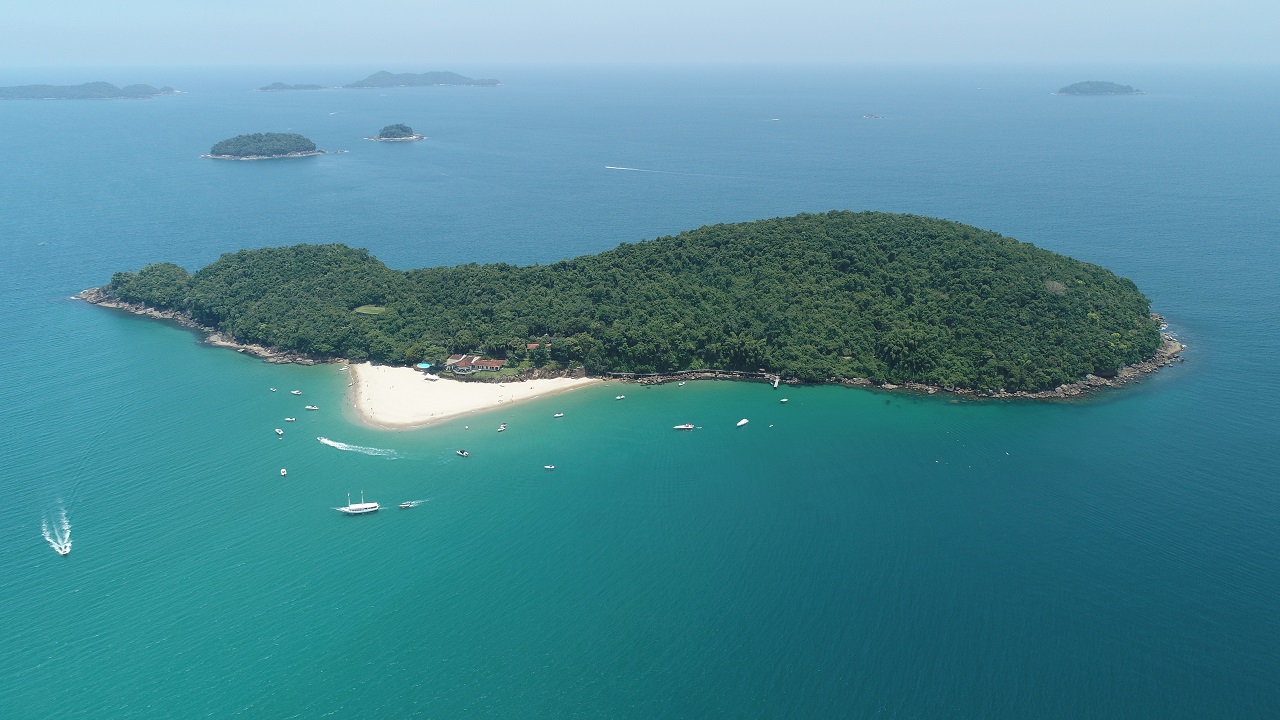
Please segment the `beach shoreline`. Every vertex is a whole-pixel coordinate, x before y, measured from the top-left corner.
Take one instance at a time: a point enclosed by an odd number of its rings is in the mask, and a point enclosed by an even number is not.
[[[360,424],[382,430],[410,430],[422,428],[466,415],[506,408],[525,401],[547,397],[602,382],[599,378],[577,377],[563,377],[503,382],[460,381],[443,378],[433,381],[425,380],[425,374],[412,368],[377,365],[365,362],[348,364],[350,379],[347,404]]]

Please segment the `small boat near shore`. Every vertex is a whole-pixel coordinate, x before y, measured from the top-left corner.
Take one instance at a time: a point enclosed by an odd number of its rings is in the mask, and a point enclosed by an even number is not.
[[[278,428],[277,428],[273,431],[279,436],[283,436],[284,433],[282,429]]]
[[[318,406],[312,405],[308,405],[304,407],[304,409],[310,411],[318,411]]]
[[[564,416],[564,412],[558,412],[553,415],[554,418],[559,418]]]
[[[498,428],[497,432],[501,432],[506,431],[507,427],[506,423],[502,423]]]
[[[277,392],[277,388],[272,387],[268,389],[271,391],[269,392]]]
[[[280,469],[280,474],[282,477],[287,476],[287,471],[284,467]]]
[[[290,391],[292,395],[300,395],[303,393],[299,390],[292,390]]]
[[[362,491],[360,503],[352,503],[348,492],[348,504],[345,506],[333,508],[345,514],[350,515],[368,514],[380,510],[380,505],[376,502],[365,502]]]
[[[673,426],[673,429],[678,430],[689,430],[689,431],[693,430],[695,426],[691,423],[685,423],[685,424]]]
[[[399,503],[398,507],[401,509],[407,509],[415,507],[421,502],[419,501],[408,501]]]
[[[463,449],[456,450],[456,454],[462,457],[466,457],[470,456],[468,451]]]
[[[555,465],[543,465],[544,469],[549,470],[553,470],[555,469]]]
[[[736,425],[737,427],[741,427],[745,425],[749,422],[749,420],[745,418],[744,418],[739,421],[738,421]]]
[[[617,395],[615,398],[615,400],[620,400],[625,399],[625,395]]]
[[[287,417],[283,419],[287,422],[295,422],[297,418],[293,417]]]
[[[782,398],[779,402],[784,404],[788,402],[788,399],[786,398]]]

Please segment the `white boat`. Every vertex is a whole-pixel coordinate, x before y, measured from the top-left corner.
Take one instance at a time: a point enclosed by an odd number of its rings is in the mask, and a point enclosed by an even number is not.
[[[277,390],[277,388],[272,387],[270,388],[269,388],[271,392],[276,392]]]
[[[564,416],[564,412],[558,412],[553,415],[554,418],[559,418]]]
[[[678,386],[684,386],[686,381],[679,381]]]
[[[780,401],[780,403],[787,403],[788,401],[788,399],[786,398],[782,398]]]
[[[543,465],[544,469],[550,470],[554,470],[555,469],[555,465]]]
[[[773,385],[774,389],[777,389],[779,384],[780,378],[780,376],[775,376],[774,380],[773,381]]]
[[[306,410],[312,411],[316,411],[319,409],[318,406],[312,405],[308,405],[303,408]]]
[[[287,476],[287,471],[285,468],[281,468],[280,470],[280,474],[283,478],[283,476]]]
[[[499,432],[505,431],[507,427],[506,423],[501,423],[498,429],[498,433]]]
[[[68,541],[54,545],[53,548],[59,555],[65,556],[69,554],[71,550],[71,544],[69,540]]]
[[[279,436],[283,436],[283,430],[279,428],[275,428],[275,433]]]
[[[408,509],[414,507],[418,504],[417,501],[407,501],[399,504],[398,507],[402,509]]]
[[[746,425],[749,421],[748,419],[744,418],[743,417],[735,426],[740,427]]]
[[[673,426],[673,429],[680,430],[693,430],[695,426],[691,423],[685,423],[685,424]]]
[[[297,418],[293,417],[287,417],[283,419],[287,422],[295,422]]]
[[[424,380],[431,381],[437,381],[440,377],[438,375],[428,374],[424,374]]]
[[[615,397],[615,400],[621,400],[625,398],[625,395],[619,395]]]
[[[467,457],[469,456],[469,452],[465,450],[461,449],[460,449],[456,451],[456,454],[463,457]]]
[[[360,503],[352,503],[348,493],[348,505],[334,508],[334,509],[349,515],[355,515],[371,513],[380,509],[378,502],[365,502],[362,491]]]
[[[300,390],[290,390],[291,394],[296,395],[300,395],[302,394]]]

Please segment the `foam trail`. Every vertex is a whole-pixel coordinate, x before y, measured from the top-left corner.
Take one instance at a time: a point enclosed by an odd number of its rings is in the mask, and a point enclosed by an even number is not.
[[[342,451],[350,451],[373,456],[390,457],[394,457],[398,455],[394,449],[384,449],[354,445],[331,440],[324,437],[317,437],[317,440],[321,443]]]
[[[695,177],[725,179],[743,179],[743,176],[700,173],[638,168],[621,166],[615,166],[605,165],[604,169],[612,170],[659,174],[674,175],[688,177]]]
[[[70,551],[71,544],[70,537],[71,526],[64,508],[59,508],[59,519],[57,525],[51,530],[46,518],[41,519],[41,531],[43,537],[55,551],[65,555]]]

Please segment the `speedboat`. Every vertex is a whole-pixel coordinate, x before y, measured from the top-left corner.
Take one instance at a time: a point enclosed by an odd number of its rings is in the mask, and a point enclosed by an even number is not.
[[[468,457],[469,455],[468,451],[467,451],[463,449],[456,450],[456,454],[463,457]]]
[[[275,433],[279,436],[283,436],[283,430],[279,428],[275,428]]]
[[[553,415],[554,418],[559,418],[564,416],[564,412],[560,412]]]
[[[780,403],[787,403],[788,401],[788,399],[786,398],[782,398],[780,401]]]
[[[680,430],[693,430],[695,426],[691,423],[687,423],[685,424],[673,426],[673,429]]]
[[[365,502],[362,491],[360,503],[352,503],[350,499],[350,494],[348,494],[348,505],[334,508],[334,509],[349,515],[354,515],[365,514],[375,512],[381,508],[377,502]]]
[[[302,394],[300,390],[290,390],[291,394],[296,395],[300,395]]]
[[[306,410],[312,411],[316,411],[319,409],[318,406],[312,405],[308,405],[303,408]]]
[[[745,418],[742,418],[735,426],[739,427],[743,426],[749,422],[749,420]]]
[[[619,395],[615,397],[615,400],[621,400],[625,398],[625,395]]]
[[[56,544],[52,547],[58,554],[64,556],[69,555],[71,548],[70,540],[63,543]]]
[[[287,476],[287,471],[285,468],[281,468],[280,470],[280,474],[283,478],[283,476]]]
[[[283,419],[287,422],[295,422],[297,418],[293,417],[287,417]]]
[[[555,469],[555,465],[543,465],[544,469],[550,470],[554,470]]]
[[[499,432],[505,431],[507,427],[506,423],[501,423],[498,429],[498,433]]]
[[[413,501],[407,501],[399,504],[398,507],[402,509],[406,509],[414,507],[417,503]]]
[[[277,388],[272,387],[268,389],[272,392],[276,392],[277,390]]]
[[[679,381],[678,386],[684,386],[686,381]]]

